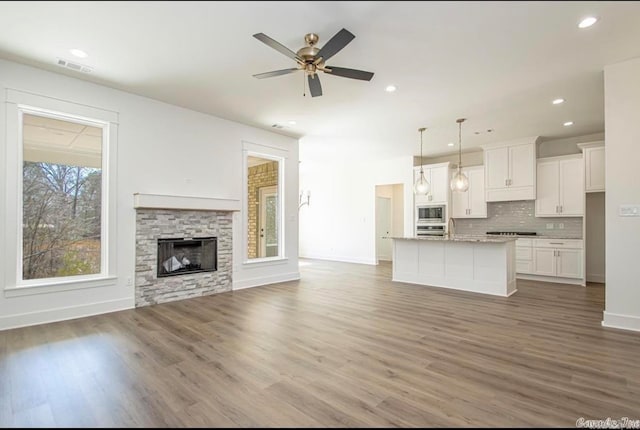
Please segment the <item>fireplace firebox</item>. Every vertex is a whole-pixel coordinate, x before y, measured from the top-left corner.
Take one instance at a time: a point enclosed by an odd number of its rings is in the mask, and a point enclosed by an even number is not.
[[[158,254],[157,277],[164,277],[204,272],[212,272],[217,270],[217,237],[205,237],[203,238],[182,238],[158,239]]]

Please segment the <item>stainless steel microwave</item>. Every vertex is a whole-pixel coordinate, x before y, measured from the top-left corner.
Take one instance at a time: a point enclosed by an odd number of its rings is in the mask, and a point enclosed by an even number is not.
[[[417,205],[416,208],[416,223],[419,224],[442,224],[446,223],[446,205]]]

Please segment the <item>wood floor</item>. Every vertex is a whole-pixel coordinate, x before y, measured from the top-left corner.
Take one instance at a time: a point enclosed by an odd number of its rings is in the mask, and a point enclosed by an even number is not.
[[[52,324],[0,332],[0,426],[172,426],[243,427],[532,426],[574,426],[577,418],[640,418],[640,334],[601,327],[604,293],[603,286],[582,287],[519,281],[516,295],[505,298],[390,282],[391,265],[372,266],[303,260],[302,280]]]

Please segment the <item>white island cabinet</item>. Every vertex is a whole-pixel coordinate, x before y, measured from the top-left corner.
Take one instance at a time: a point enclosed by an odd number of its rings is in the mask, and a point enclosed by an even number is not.
[[[455,235],[451,237],[419,237],[393,238],[393,269],[392,280],[395,281],[461,290],[507,297],[516,292],[516,273],[515,238]]]

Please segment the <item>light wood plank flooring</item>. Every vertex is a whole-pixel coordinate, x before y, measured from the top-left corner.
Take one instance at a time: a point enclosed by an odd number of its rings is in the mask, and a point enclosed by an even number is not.
[[[390,282],[391,264],[372,266],[303,260],[302,280],[70,321],[0,332],[0,426],[177,426],[240,427],[497,426],[574,426],[577,418],[640,418],[640,334],[601,327],[604,287],[596,284],[585,287],[518,281],[518,294],[505,298]]]

